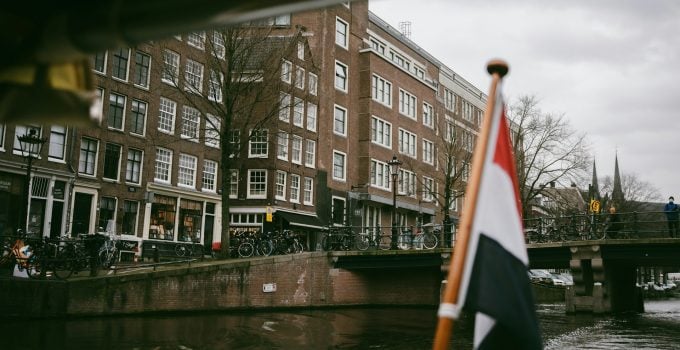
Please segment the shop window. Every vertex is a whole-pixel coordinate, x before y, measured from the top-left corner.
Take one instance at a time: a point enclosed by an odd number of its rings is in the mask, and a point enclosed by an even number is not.
[[[134,201],[127,201],[126,199],[123,203],[123,209],[122,232],[123,234],[134,235],[136,234],[137,219],[138,207],[138,202]]]
[[[100,202],[99,218],[98,227],[98,231],[115,232],[115,219],[116,199],[112,197],[101,197]]]
[[[155,195],[153,201],[151,208],[151,223],[148,236],[153,239],[174,240],[176,208],[177,198],[160,195]]]
[[[179,241],[196,242],[200,242],[201,238],[202,214],[202,202],[195,201],[184,199],[180,200],[180,222]]]

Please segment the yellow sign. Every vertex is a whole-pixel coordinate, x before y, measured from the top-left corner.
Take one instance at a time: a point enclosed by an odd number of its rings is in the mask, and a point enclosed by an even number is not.
[[[266,214],[265,221],[268,222],[272,222],[273,220],[273,212],[272,208],[268,206],[266,209]]]
[[[596,200],[591,200],[590,205],[590,211],[595,213],[599,213],[600,209],[600,201]]]

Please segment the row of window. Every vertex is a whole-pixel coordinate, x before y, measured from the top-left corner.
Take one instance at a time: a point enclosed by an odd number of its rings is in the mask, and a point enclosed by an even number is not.
[[[391,191],[390,170],[389,165],[385,162],[373,159],[372,158],[370,166],[370,185],[384,190]],[[400,169],[398,178],[397,189],[399,194],[410,196],[415,198],[417,185],[416,187],[417,178],[415,173],[405,169]],[[422,199],[429,202],[434,200],[434,196],[437,191],[434,179],[423,175],[421,184],[422,190]]]
[[[67,132],[67,126],[52,125],[49,130],[49,136],[47,141],[48,155],[48,160],[56,162],[64,162],[66,154]],[[15,135],[13,145],[13,154],[22,155],[21,143],[18,140],[17,136],[28,135],[31,129],[36,131],[36,135],[42,138],[43,131],[41,126],[35,125],[15,125]],[[4,143],[5,139],[6,125],[0,123],[0,151],[4,151],[5,147]],[[34,145],[32,150],[33,154],[37,152],[39,145]]]
[[[305,83],[307,83],[308,92],[312,95],[316,96],[318,87],[318,76],[310,71],[306,78],[305,73],[305,68],[298,66],[293,67],[293,65],[289,60],[282,60],[281,73],[281,80],[289,84],[293,83],[296,88],[301,90],[305,90]],[[298,47],[304,50],[304,48],[301,42]],[[295,68],[294,79],[293,78],[293,68]]]
[[[280,99],[279,120],[286,122],[290,122],[291,116],[291,107],[293,114],[293,125],[297,126],[301,128],[305,128],[305,115],[306,117],[306,129],[315,133],[317,129],[317,115],[318,109],[317,105],[311,102],[307,102],[298,97],[293,97],[293,103],[291,103],[291,95],[287,93],[281,92],[280,95]],[[305,105],[306,107],[306,115],[305,112]]]
[[[371,125],[371,141],[376,144],[391,149],[392,145],[392,124],[376,116],[372,116]],[[413,158],[417,158],[417,138],[416,134],[401,128],[399,128],[398,132],[399,152]],[[433,142],[423,138],[422,143],[422,161],[428,164],[434,165],[434,144]]]
[[[106,74],[109,62],[111,66],[111,76],[115,79],[125,82],[128,82],[131,64],[133,65],[132,82],[135,86],[148,89],[149,85],[151,64],[151,56],[147,53],[140,51],[135,51],[133,61],[131,62],[131,49],[127,48],[120,48],[122,49],[112,50],[110,53],[106,51],[95,54],[92,58],[92,63],[94,71],[101,74]]]
[[[121,234],[130,235],[136,235],[137,227],[138,212],[140,206],[138,201],[123,200],[123,202],[119,213],[121,225]],[[104,196],[100,198],[99,207],[99,216],[98,227],[106,228],[110,220],[116,221],[116,211],[118,199],[115,197],[108,197]]]
[[[198,157],[180,152],[178,159],[178,165],[177,186],[181,187],[192,188],[196,188],[196,181],[198,162]],[[160,183],[170,184],[173,164],[173,150],[157,147],[156,149],[155,162],[154,181]],[[205,159],[203,161],[201,185],[201,190],[211,192],[216,192],[218,165],[216,161]]]
[[[375,52],[384,57],[395,65],[399,67],[421,80],[425,80],[425,69],[423,68],[401,53],[392,48],[388,48],[386,44],[380,40],[370,35],[369,42],[370,46]]]
[[[312,177],[302,177],[296,174],[289,174],[284,171],[276,171],[275,188],[275,199],[284,201],[288,200],[293,203],[300,203],[300,192],[302,187],[302,203],[306,205],[313,205],[314,181]],[[288,198],[285,190],[289,189]],[[290,185],[288,185],[288,178],[290,178]]]
[[[303,143],[305,144],[304,151],[304,163],[306,167],[315,168],[316,146],[316,140],[304,139],[298,135],[291,135],[284,131],[279,131],[277,137],[277,158],[282,160],[289,161],[295,164],[302,164],[303,156]]]
[[[377,102],[391,108],[392,106],[392,83],[376,74],[373,74],[372,79],[372,99]],[[399,112],[403,115],[417,120],[417,98],[409,92],[400,88],[399,91]],[[422,121],[424,125],[430,128],[434,128],[434,110],[432,105],[426,102],[423,102],[422,111]]]

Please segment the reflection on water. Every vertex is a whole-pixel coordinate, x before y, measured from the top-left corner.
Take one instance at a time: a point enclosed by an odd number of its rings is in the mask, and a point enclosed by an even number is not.
[[[430,349],[437,320],[435,308],[357,308],[290,312],[242,313],[208,313],[185,315],[73,319],[69,320],[21,321],[0,321],[0,335],[3,339],[2,348],[91,349],[359,349]],[[613,349],[617,348],[656,349],[680,349],[680,300],[646,302],[646,314],[593,317],[589,314],[565,315],[563,304],[539,304],[538,312],[546,349]],[[471,317],[455,323],[454,345],[457,350],[471,348],[472,326]]]

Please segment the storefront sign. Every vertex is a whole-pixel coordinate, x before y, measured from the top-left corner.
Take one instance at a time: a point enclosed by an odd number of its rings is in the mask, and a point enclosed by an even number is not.
[[[11,188],[12,183],[11,180],[0,179],[0,191],[5,191],[9,192]]]

